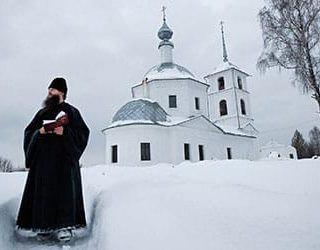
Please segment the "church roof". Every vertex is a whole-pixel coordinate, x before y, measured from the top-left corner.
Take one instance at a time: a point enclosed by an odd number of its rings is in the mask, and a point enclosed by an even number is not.
[[[231,69],[235,69],[245,74],[245,75],[250,76],[250,75],[242,70],[237,66],[228,61],[226,61],[214,68],[213,72],[207,76],[205,77],[207,77],[211,75],[215,75],[214,74],[218,73]]]
[[[135,99],[129,102],[124,105],[117,111],[112,120],[112,123],[126,121],[137,121],[141,122],[145,121],[154,123],[157,122],[163,122],[167,121],[167,114],[163,108],[156,102],[152,101],[148,99],[144,99],[140,98],[142,99]]]
[[[174,63],[161,63],[161,64],[153,66],[152,68],[148,70],[146,74],[144,75],[144,79],[148,77],[148,80],[159,79],[164,79],[185,78],[190,78],[195,79],[195,77],[189,70],[184,67]]]

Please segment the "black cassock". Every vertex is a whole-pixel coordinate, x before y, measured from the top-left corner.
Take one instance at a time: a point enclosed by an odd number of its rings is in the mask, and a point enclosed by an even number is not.
[[[26,160],[26,166],[29,170],[25,187],[17,220],[17,228],[36,231],[49,231],[64,228],[74,228],[85,227],[86,223],[83,199],[79,160],[87,144],[89,135],[89,130],[82,118],[79,111],[68,103],[63,102],[48,110],[45,108],[39,111],[25,130],[24,141],[24,148]],[[64,126],[64,130],[63,135],[49,134],[40,134],[39,130],[43,124],[43,120],[54,120],[60,111],[64,111],[69,116],[69,124]]]

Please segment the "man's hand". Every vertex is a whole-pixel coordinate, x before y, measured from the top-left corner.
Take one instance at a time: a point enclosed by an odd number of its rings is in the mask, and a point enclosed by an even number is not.
[[[60,127],[55,128],[53,132],[58,135],[63,135],[63,130],[64,132],[63,126],[58,126]]]
[[[47,133],[44,128],[45,127],[42,127],[39,129],[41,135],[42,134],[46,134]]]

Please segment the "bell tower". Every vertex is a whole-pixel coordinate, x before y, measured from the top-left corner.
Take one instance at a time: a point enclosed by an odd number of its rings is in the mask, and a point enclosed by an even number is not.
[[[222,64],[215,68],[215,70],[210,74],[204,77],[206,81],[210,86],[208,93],[209,109],[209,116],[210,120],[219,126],[228,126],[240,129],[245,127],[250,124],[252,125],[253,121],[250,102],[250,94],[247,87],[247,77],[251,76],[235,65],[229,62],[225,40],[223,22],[220,22],[221,30],[223,54],[223,60]]]

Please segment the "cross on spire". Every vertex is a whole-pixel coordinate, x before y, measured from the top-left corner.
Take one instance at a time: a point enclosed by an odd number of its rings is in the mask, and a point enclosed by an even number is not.
[[[167,8],[168,7],[162,6],[162,10],[161,10],[163,13],[163,20],[165,23],[166,19],[166,13],[165,12]]]
[[[223,49],[223,60],[224,62],[228,62],[228,58],[226,46],[224,34],[224,25],[223,27],[224,22],[222,21],[220,22],[221,28],[222,37]]]

